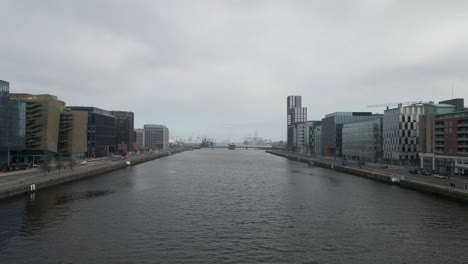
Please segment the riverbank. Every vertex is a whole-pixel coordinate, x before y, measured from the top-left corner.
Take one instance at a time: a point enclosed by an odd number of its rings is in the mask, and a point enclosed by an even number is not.
[[[188,149],[182,149],[180,150],[167,151],[155,154],[144,154],[132,157],[126,160],[111,162],[100,163],[92,165],[83,166],[77,165],[72,169],[57,171],[50,173],[42,172],[19,174],[9,178],[0,183],[0,200],[7,199],[37,191],[62,184],[80,180],[125,168],[128,166],[134,166],[146,162],[186,151]],[[127,164],[128,161],[131,164]]]
[[[468,190],[459,188],[455,188],[446,185],[427,181],[420,179],[416,179],[406,176],[378,171],[367,170],[362,168],[354,168],[340,165],[335,161],[327,161],[322,159],[318,159],[310,156],[282,151],[272,151],[268,150],[267,153],[289,159],[307,163],[312,165],[345,173],[378,181],[383,183],[397,185],[404,188],[431,194],[456,200],[468,203]]]

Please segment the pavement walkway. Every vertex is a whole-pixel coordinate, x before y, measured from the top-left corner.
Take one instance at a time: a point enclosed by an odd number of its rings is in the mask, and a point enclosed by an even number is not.
[[[405,167],[389,165],[387,168],[381,168],[382,164],[374,163],[367,163],[363,165],[359,165],[356,161],[351,161],[347,160],[347,167],[359,168],[363,170],[378,172],[380,173],[389,175],[393,177],[399,178],[403,177],[411,180],[433,185],[444,188],[452,188],[461,191],[468,191],[468,177],[458,176],[452,176],[449,178],[443,179],[430,176],[409,173],[409,169],[416,169],[412,167]],[[284,151],[275,151],[277,152],[288,155],[307,159],[312,161],[316,160],[324,162],[331,164],[342,165],[342,159],[338,158],[318,156],[311,156]]]

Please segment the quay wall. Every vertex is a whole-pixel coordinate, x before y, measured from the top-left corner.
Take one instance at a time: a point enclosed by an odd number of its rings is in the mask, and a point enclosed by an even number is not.
[[[31,186],[33,183],[36,191],[66,183],[81,180],[86,178],[103,174],[122,169],[127,167],[126,160],[119,161],[95,166],[87,170],[69,170],[60,174],[51,176],[47,175],[37,177],[33,180],[15,182],[11,188],[6,188],[0,189],[0,200],[7,199],[18,196],[27,194],[31,192]],[[129,160],[130,162],[130,166],[134,166],[145,162],[172,155],[185,151],[186,150],[178,150],[180,151],[166,152],[157,154],[143,155],[135,157]],[[19,178],[26,176],[30,174],[26,174],[24,175],[18,175]]]
[[[409,179],[398,175],[394,175],[387,173],[376,172],[363,169],[354,168],[342,166],[316,159],[312,157],[303,155],[284,153],[286,152],[272,151],[266,151],[267,153],[296,161],[308,163],[312,165],[345,173],[370,179],[389,184],[397,185],[403,188],[409,189],[451,199],[457,200],[463,202],[468,203],[468,192],[446,186],[438,185],[416,180]]]

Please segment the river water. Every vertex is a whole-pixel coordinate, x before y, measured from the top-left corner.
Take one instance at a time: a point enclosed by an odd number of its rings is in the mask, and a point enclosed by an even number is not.
[[[468,263],[468,206],[459,203],[345,174],[310,166],[253,150],[224,150],[218,149],[187,152],[85,180],[41,191],[31,196],[0,202],[0,263],[269,263]]]

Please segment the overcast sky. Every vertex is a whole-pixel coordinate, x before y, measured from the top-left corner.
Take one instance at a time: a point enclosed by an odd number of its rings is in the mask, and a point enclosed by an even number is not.
[[[164,124],[170,128],[171,134],[179,137],[208,136],[220,141],[225,139],[238,140],[253,133],[255,127],[261,137],[277,140],[284,139],[286,130],[286,96],[302,95],[310,119],[320,119],[327,113],[338,111],[364,111],[383,112],[378,108],[366,108],[370,104],[420,100],[438,101],[451,98],[452,86],[456,97],[468,98],[468,1],[431,0],[391,1],[382,0],[266,1],[245,0],[227,1],[196,1],[48,0],[35,1],[1,0],[0,78],[10,82],[11,92],[47,93],[56,95],[68,105],[89,105],[111,110],[126,110],[135,112],[135,128],[147,123]]]

